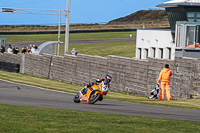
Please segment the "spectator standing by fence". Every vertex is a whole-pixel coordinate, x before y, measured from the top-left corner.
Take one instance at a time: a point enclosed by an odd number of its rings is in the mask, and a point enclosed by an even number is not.
[[[13,54],[18,54],[20,51],[17,46],[14,48],[13,49]]]
[[[27,52],[30,53],[31,53],[31,47],[27,47]]]
[[[10,44],[7,50],[8,53],[12,54],[12,48]]]
[[[37,52],[37,46],[35,45],[33,45],[31,49],[31,53],[36,54]]]
[[[3,46],[1,46],[0,51],[2,53],[6,52],[5,51],[5,47]]]
[[[34,44],[31,48],[31,53],[33,53],[34,54],[36,50],[34,46]]]
[[[26,47],[22,48],[22,54],[24,54],[28,51]]]
[[[78,53],[75,49],[74,47],[71,52],[71,55],[77,56],[77,52]]]

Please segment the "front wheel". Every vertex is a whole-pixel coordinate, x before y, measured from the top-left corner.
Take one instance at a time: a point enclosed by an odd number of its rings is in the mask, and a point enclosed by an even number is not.
[[[101,96],[101,93],[97,93],[96,95],[94,90],[90,95],[89,100],[89,104],[93,104],[98,101]]]
[[[80,103],[80,98],[78,94],[76,94],[73,99],[74,102],[76,103]]]

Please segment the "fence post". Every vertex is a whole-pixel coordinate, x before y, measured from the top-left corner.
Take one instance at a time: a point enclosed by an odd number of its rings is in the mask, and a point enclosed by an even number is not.
[[[22,63],[21,61],[22,66],[21,64],[22,69],[22,73],[24,73],[25,69],[25,54],[22,54]]]

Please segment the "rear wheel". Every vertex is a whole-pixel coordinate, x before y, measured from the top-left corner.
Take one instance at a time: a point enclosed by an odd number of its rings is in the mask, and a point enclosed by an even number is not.
[[[93,104],[98,101],[101,96],[101,93],[94,94],[97,92],[93,91],[90,95],[89,100],[89,104]]]
[[[80,103],[80,98],[78,94],[74,96],[73,101],[76,103]]]

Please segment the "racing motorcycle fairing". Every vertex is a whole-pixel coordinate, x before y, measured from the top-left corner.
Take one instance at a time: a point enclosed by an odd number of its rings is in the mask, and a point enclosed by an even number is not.
[[[104,100],[103,99],[103,95],[106,95],[108,91],[108,86],[106,83],[105,85],[103,81],[102,83],[101,83],[98,85],[95,84],[90,87],[87,88],[84,92],[81,90],[79,91],[77,95],[75,95],[74,99],[73,99],[75,103],[83,102],[93,104],[99,100],[100,101]]]
[[[80,90],[78,94],[80,98],[80,101],[83,102],[89,103],[90,101],[90,99],[91,101],[93,97],[92,96],[92,95],[95,96],[99,93],[102,93],[99,91],[99,87],[96,85],[94,85],[92,86],[87,89],[87,93],[86,94],[82,94],[82,93]]]

